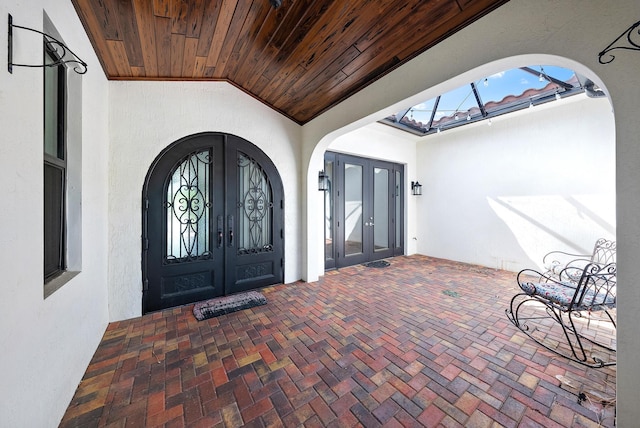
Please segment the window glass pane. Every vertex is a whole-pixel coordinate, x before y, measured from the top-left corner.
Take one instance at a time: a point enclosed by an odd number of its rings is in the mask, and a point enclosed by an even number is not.
[[[62,131],[63,127],[64,114],[61,108],[63,105],[63,95],[64,83],[60,80],[64,78],[64,66],[56,67],[44,67],[44,153],[64,160],[64,143]],[[54,62],[54,58],[45,50],[45,64],[50,64]]]
[[[45,163],[44,166],[44,273],[45,279],[53,276],[65,269],[64,262],[64,225],[63,221],[64,215],[64,169],[51,164]]]
[[[459,122],[463,123],[468,119],[481,115],[481,112],[474,94],[471,85],[464,85],[442,95],[439,102],[432,127],[437,128]]]
[[[489,103],[497,103],[509,96],[518,96],[528,89],[533,88],[537,89],[542,88],[549,83],[548,81],[540,82],[536,76],[518,68],[508,70],[489,76],[476,85],[485,105]],[[488,108],[492,107],[489,104]]]
[[[512,69],[489,76],[475,84],[488,112],[503,109],[514,104],[521,104],[523,101],[521,97],[525,92],[530,91],[533,99],[539,98],[553,94],[559,90],[559,86],[550,80],[556,79],[568,83],[575,83],[575,71],[555,66],[530,66],[529,69],[535,72],[535,74],[519,68]],[[526,96],[524,102],[528,102]]]
[[[402,123],[412,127],[422,129],[426,131],[427,128],[431,119],[432,114],[436,98],[433,98],[417,105],[412,107],[404,116],[400,121]]]

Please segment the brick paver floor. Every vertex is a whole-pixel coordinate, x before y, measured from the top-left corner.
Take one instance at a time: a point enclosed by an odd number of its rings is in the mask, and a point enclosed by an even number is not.
[[[278,285],[261,289],[269,304],[199,322],[187,306],[110,324],[61,423],[61,427],[147,427],[328,426],[561,427],[614,426],[614,404],[596,401],[591,394],[579,404],[578,396],[584,389],[610,395],[615,387],[615,368],[598,369],[586,368],[549,353],[516,329],[507,319],[504,311],[517,287],[514,273],[421,256],[391,258],[387,268],[350,267],[328,272],[319,282]],[[560,383],[558,376],[570,380],[570,385]]]

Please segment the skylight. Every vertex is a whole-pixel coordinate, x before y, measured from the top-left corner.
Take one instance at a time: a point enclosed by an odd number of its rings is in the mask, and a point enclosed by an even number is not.
[[[380,121],[381,122],[418,135],[427,135],[537,105],[584,92],[584,85],[593,83],[577,75],[574,71],[560,67],[544,65],[515,68],[491,75],[448,92],[399,112]]]

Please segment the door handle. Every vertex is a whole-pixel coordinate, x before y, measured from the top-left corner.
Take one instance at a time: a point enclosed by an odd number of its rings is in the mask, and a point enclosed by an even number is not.
[[[222,247],[223,239],[223,216],[218,214],[217,219],[217,247],[220,248]]]
[[[228,246],[231,247],[234,245],[234,234],[233,230],[234,226],[234,219],[233,215],[229,215],[228,218],[228,223],[229,237]]]

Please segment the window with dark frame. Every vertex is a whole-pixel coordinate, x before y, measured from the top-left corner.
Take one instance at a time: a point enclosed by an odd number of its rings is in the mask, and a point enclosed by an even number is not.
[[[66,67],[61,64],[44,67],[44,115],[44,252],[44,279],[45,283],[61,274],[66,268],[66,173],[67,166],[66,161]],[[56,51],[49,47],[45,39],[44,46],[44,64],[53,64],[59,60],[59,56]]]

